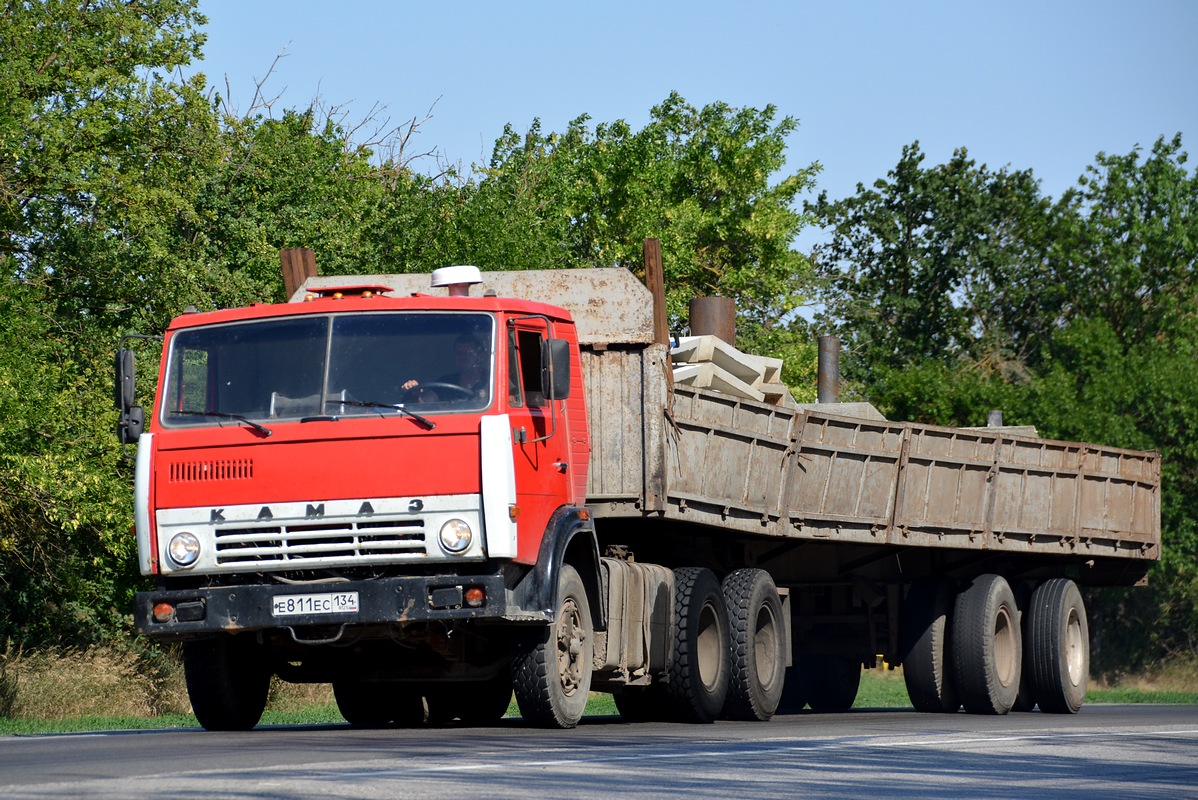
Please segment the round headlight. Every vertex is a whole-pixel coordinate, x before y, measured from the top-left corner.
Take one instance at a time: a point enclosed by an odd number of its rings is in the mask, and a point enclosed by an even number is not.
[[[470,546],[472,539],[472,531],[467,522],[454,518],[444,523],[440,530],[439,537],[440,543],[443,549],[451,553],[459,553],[465,550]]]
[[[173,536],[168,543],[167,551],[171,561],[177,566],[186,568],[191,566],[197,561],[200,551],[200,541],[195,534],[188,532],[181,532]]]

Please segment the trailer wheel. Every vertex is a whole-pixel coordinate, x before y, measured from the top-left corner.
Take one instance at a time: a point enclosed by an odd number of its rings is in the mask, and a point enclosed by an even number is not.
[[[1076,713],[1084,702],[1089,672],[1089,644],[1088,623],[1083,599],[1076,585],[1069,579],[1058,578],[1046,581],[1034,590],[1028,610],[1028,623],[1032,690],[1042,711],[1050,713]]]
[[[685,722],[706,723],[714,721],[721,713],[727,696],[729,679],[728,616],[723,594],[718,581],[710,570],[699,568],[681,568],[675,570],[675,638],[665,690],[675,718]]]
[[[333,693],[340,713],[350,725],[357,727],[379,728],[394,724],[403,727],[420,726],[425,720],[424,700],[418,688],[413,685],[349,680],[333,681]]]
[[[622,719],[628,722],[651,722],[665,720],[668,716],[668,699],[663,692],[664,684],[655,683],[645,687],[629,687],[613,694],[615,705]]]
[[[850,710],[858,693],[862,669],[860,661],[844,656],[812,654],[799,657],[799,676],[803,694],[812,711],[823,713],[838,713]]]
[[[563,564],[559,576],[557,610],[553,624],[516,640],[513,652],[513,676],[516,699],[524,719],[540,727],[575,728],[583,715],[589,694],[593,664],[593,635],[592,620],[584,585],[576,570],[570,564]]]
[[[799,670],[798,660],[796,657],[794,665],[786,668],[783,688],[778,706],[775,712],[777,714],[796,714],[802,712],[808,702],[804,692],[804,685]]]
[[[902,630],[902,662],[905,682],[910,700],[918,712],[955,713],[960,706],[951,671],[949,638],[952,630],[950,615],[956,593],[947,581],[927,580],[914,583],[909,590],[903,607]]]
[[[1020,628],[1023,644],[1023,656],[1019,689],[1014,703],[1011,712],[1030,712],[1036,707],[1036,700],[1032,685],[1032,667],[1030,663],[1032,652],[1028,610],[1030,602],[1031,590],[1025,583],[1019,582],[1012,585],[1020,615]]]
[[[199,722],[207,731],[242,731],[252,729],[260,719],[266,704],[271,674],[266,664],[261,646],[252,638],[243,635],[184,642],[183,655],[186,685],[193,710]]]
[[[766,721],[773,716],[781,699],[785,678],[787,645],[781,603],[775,583],[768,573],[759,569],[739,569],[726,576],[722,587],[730,621],[730,672],[728,694],[723,712],[726,719]]]
[[[513,692],[510,670],[504,669],[491,678],[479,681],[438,683],[428,687],[426,693],[429,721],[435,723],[446,723],[458,718],[467,725],[478,726],[493,724],[503,717],[511,702]]]
[[[1018,694],[1022,669],[1022,639],[1018,612],[1013,592],[1005,579],[997,574],[986,574],[975,578],[969,587],[958,594],[953,613],[951,644],[954,678],[962,704],[969,713],[1006,715],[1014,705]]]

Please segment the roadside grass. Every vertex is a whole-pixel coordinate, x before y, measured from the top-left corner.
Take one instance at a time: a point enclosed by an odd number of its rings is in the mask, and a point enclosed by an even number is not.
[[[99,731],[199,727],[191,712],[179,658],[168,652],[121,651],[114,648],[94,648],[87,650],[52,650],[27,653],[10,649],[0,654],[0,735],[37,735]],[[1153,672],[1109,682],[1091,682],[1087,703],[1161,703],[1198,705],[1198,662],[1175,661]],[[274,680],[262,726],[344,724],[328,685],[288,684]],[[864,670],[854,709],[910,708],[901,670]],[[594,693],[587,704],[587,717],[618,717],[611,694]],[[520,717],[513,700],[505,716]]]

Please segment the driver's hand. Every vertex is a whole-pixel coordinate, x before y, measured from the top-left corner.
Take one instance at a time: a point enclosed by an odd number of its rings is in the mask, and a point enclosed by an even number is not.
[[[410,379],[401,385],[401,389],[405,391],[411,390],[419,385],[418,380],[414,379]]]

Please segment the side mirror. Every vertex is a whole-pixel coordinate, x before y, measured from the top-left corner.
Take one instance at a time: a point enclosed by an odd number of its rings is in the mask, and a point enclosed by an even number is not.
[[[118,410],[125,412],[135,405],[135,364],[133,351],[129,349],[121,349],[116,352],[115,365],[115,403]]]
[[[545,397],[550,400],[563,400],[569,398],[571,381],[570,364],[571,349],[568,340],[555,338],[543,340],[541,358],[542,368],[541,385]]]
[[[135,444],[143,433],[145,421],[144,409],[140,406],[131,406],[126,410],[124,410],[117,425],[117,435],[121,444]]]
[[[135,405],[135,363],[133,350],[123,348],[117,351],[115,359],[115,384],[114,398],[116,407],[121,413],[117,426],[117,437],[122,444],[131,444],[136,443],[144,430],[145,421],[144,408]]]

